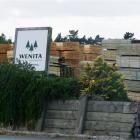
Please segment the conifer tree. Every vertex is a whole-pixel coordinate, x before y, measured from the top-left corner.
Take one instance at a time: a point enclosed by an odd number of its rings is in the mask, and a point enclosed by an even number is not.
[[[34,46],[35,50],[38,46],[37,41],[35,41]]]
[[[26,48],[30,48],[30,46],[29,39],[26,45]]]
[[[55,39],[54,42],[61,42],[62,41],[62,37],[60,32]]]
[[[124,35],[124,39],[133,39],[134,35],[134,33],[128,32],[127,31]]]
[[[88,63],[84,70],[85,72],[86,73],[81,76],[81,82],[83,91],[87,94],[103,97],[106,100],[128,100],[127,96],[127,92],[126,87],[124,83],[124,79],[122,74],[118,72],[118,68],[114,65],[111,66],[106,63],[101,57],[100,57],[96,59],[92,65]]]
[[[32,51],[33,51],[34,48],[32,43],[29,50]]]
[[[12,42],[12,40],[10,39],[6,39],[5,33],[4,35],[3,32],[0,36],[0,44],[11,44]]]

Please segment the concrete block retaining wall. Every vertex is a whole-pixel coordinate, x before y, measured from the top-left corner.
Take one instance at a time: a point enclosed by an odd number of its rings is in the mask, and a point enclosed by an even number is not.
[[[84,133],[92,135],[111,135],[128,137],[131,135],[131,131],[133,126],[135,117],[137,110],[137,106],[135,103],[121,102],[115,102],[97,101],[88,101],[88,105],[87,109],[85,122]]]
[[[77,113],[78,111],[79,105],[79,101],[75,100],[77,101],[70,100],[72,101],[64,101],[66,102],[60,101],[54,101],[48,104],[47,110],[46,113],[45,122],[44,131],[51,133],[52,132],[59,133],[63,133],[74,134],[76,126]]]
[[[83,97],[79,100],[61,101],[57,101],[49,102],[47,105],[46,110],[46,114],[44,118],[42,130],[45,132],[52,133],[73,134],[87,134],[96,136],[99,135],[113,136],[130,137],[132,133],[132,131],[136,124],[136,120],[138,113],[139,104],[135,102],[118,102],[98,101],[94,101],[87,98],[89,97]]]

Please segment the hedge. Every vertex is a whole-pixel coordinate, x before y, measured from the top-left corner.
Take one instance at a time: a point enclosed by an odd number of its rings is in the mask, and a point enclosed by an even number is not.
[[[31,66],[26,64],[23,65],[21,64],[16,65],[12,64],[1,64],[0,67],[0,124],[6,126],[12,126],[14,130],[16,127],[21,126],[34,127],[35,122],[40,116],[43,109],[44,99],[50,100],[57,99],[61,99],[63,100],[68,99],[77,98],[79,97],[80,89],[80,85],[77,79],[71,78],[54,77],[50,77],[46,76],[47,75],[43,73],[39,73],[35,72]]]

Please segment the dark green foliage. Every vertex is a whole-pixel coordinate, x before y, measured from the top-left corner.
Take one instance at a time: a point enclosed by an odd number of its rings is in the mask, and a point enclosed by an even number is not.
[[[37,43],[37,41],[35,41],[34,46],[35,50],[38,46]]]
[[[87,44],[88,41],[87,40],[85,34],[82,38],[81,37],[79,41],[80,43],[81,44]]]
[[[74,31],[76,30],[69,30],[69,35],[68,35],[64,37],[61,36],[61,33],[59,33],[54,41],[55,42],[70,42],[68,41],[75,42],[79,42],[81,44],[91,44],[92,45],[97,44],[101,44],[101,43],[104,38],[103,38],[98,35],[97,35],[94,40],[92,37],[86,38],[85,34],[82,38],[79,38],[78,35],[78,30]]]
[[[126,32],[124,35],[124,39],[133,39],[134,33]]]
[[[80,87],[79,83],[76,79],[70,78],[51,77],[47,77],[46,74],[42,74],[34,71],[32,66],[26,63],[23,64],[13,65],[15,64],[1,64],[0,67],[0,124],[7,126],[11,125],[15,128],[19,126],[28,126],[32,127],[34,126],[34,122],[40,117],[42,111],[45,98],[48,100],[59,99],[61,99],[66,100],[64,99],[78,98],[80,91]]]
[[[84,41],[87,42],[89,44],[95,44],[95,40],[91,37],[89,37],[88,40]],[[82,40],[82,42],[83,42],[83,41]]]
[[[99,36],[100,35],[96,35],[94,42],[95,40],[95,44],[101,44],[101,43],[104,38]]]
[[[27,49],[31,47],[30,46],[29,39],[26,45],[26,47]]]
[[[6,36],[2,33],[0,36],[0,44],[11,44],[12,42],[12,40],[10,39],[6,39]]]
[[[29,49],[29,51],[33,51],[34,48],[32,44],[31,45]]]
[[[89,94],[103,97],[106,100],[121,100],[123,101],[128,100],[127,96],[127,92],[126,87],[124,83],[124,79],[122,75],[119,73],[117,68],[115,65],[111,66],[106,63],[100,56],[93,64],[94,65],[90,65],[88,64],[85,68],[85,75],[82,75],[81,80],[83,91],[87,94]]]
[[[55,39],[54,42],[62,42],[62,41],[61,38],[62,40],[61,34],[60,32]]]
[[[69,36],[68,34],[69,41],[78,42],[79,41],[78,34],[78,30],[74,31],[76,30],[69,30]]]

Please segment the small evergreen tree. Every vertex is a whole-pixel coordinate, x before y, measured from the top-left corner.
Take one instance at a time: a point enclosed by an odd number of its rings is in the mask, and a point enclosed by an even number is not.
[[[98,45],[101,44],[101,43],[104,38],[99,36],[98,34],[95,38],[95,39],[91,37],[87,38],[86,38],[85,34],[81,39],[78,35],[78,30],[69,30],[69,34],[66,36],[62,37],[61,34],[62,33],[59,33],[54,41],[55,42],[79,42],[81,44],[85,44],[96,45],[94,44]]]
[[[38,46],[37,41],[35,41],[34,46],[35,50]]]
[[[95,44],[95,40],[91,37],[89,37],[87,41],[87,44],[91,44],[91,45]]]
[[[76,30],[69,30],[68,40],[71,41],[76,42],[74,41],[78,41],[78,30],[74,31]]]
[[[31,47],[30,46],[29,39],[26,45],[26,47],[27,49]]]
[[[59,33],[55,39],[54,42],[61,42],[62,40],[61,33]]]
[[[88,64],[87,65],[85,68],[85,74],[81,76],[81,80],[82,86],[83,91],[87,94],[89,94],[103,97],[106,100],[128,100],[127,96],[127,92],[126,87],[124,83],[124,79],[122,75],[122,74],[119,73],[117,67],[114,65],[111,66],[106,63],[101,57],[100,57],[95,60],[95,61],[92,65]]]
[[[32,51],[33,51],[34,48],[32,43],[29,50]]]
[[[0,36],[0,44],[11,44],[12,43],[11,39],[6,39],[5,33],[4,35],[3,32]]]
[[[100,35],[96,35],[95,40],[95,44],[101,44],[101,43],[104,38],[99,36]]]
[[[133,39],[134,35],[134,33],[126,32],[124,35],[124,39]]]
[[[80,44],[87,44],[87,40],[85,35],[81,38],[80,39]]]

